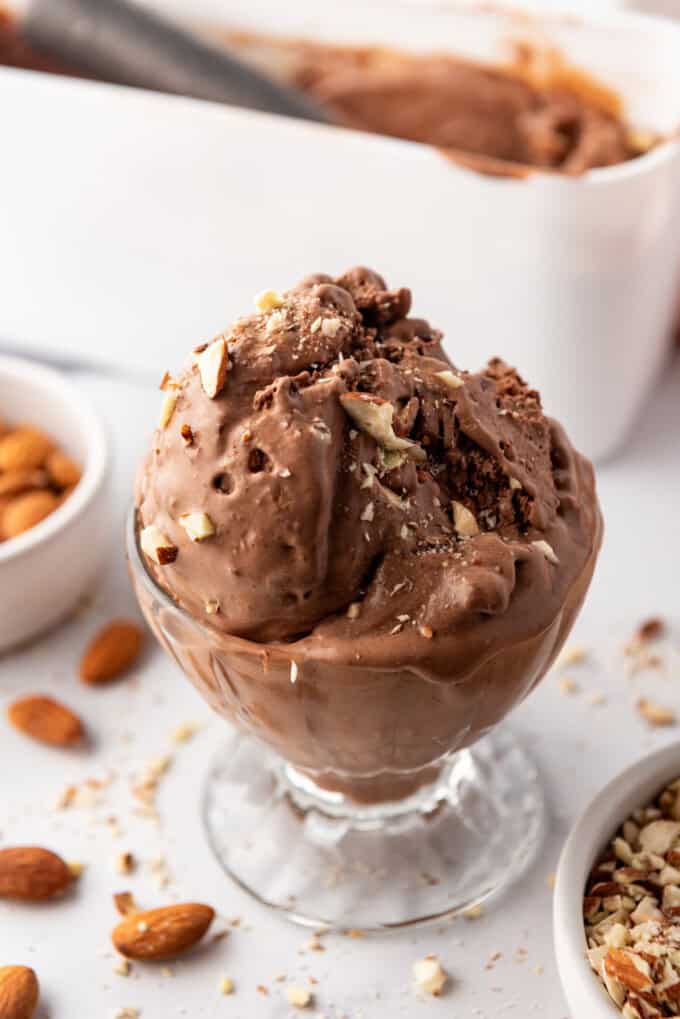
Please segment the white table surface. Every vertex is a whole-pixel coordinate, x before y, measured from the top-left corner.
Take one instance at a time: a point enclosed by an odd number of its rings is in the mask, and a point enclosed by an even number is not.
[[[122,1006],[137,1007],[144,1019],[227,1016],[237,1019],[275,1019],[289,1015],[285,984],[316,978],[316,1006],[300,1014],[331,1019],[395,1019],[430,1015],[450,1019],[494,1019],[508,1015],[567,1019],[552,952],[550,879],[567,829],[591,795],[625,764],[664,741],[677,739],[677,729],[650,731],[634,713],[635,700],[643,693],[680,710],[680,612],[678,608],[680,471],[680,361],[675,362],[622,456],[600,470],[600,491],[608,523],[600,568],[572,641],[591,649],[589,664],[568,671],[582,691],[565,697],[554,674],[514,715],[510,723],[539,764],[549,804],[549,831],[539,857],[523,880],[485,908],[482,918],[404,934],[355,940],[328,935],[324,954],[305,950],[309,935],[254,904],[225,878],[202,839],[198,797],[208,761],[225,737],[224,723],[213,717],[172,663],[149,641],[147,655],[132,677],[103,691],[84,688],[76,678],[77,661],[88,637],[103,621],[136,614],[122,555],[122,521],[136,461],[157,418],[159,394],[154,385],[81,374],[75,377],[108,422],[115,450],[116,527],[111,537],[110,567],[91,603],[77,618],[20,652],[0,660],[0,710],[17,695],[45,691],[79,710],[95,740],[87,752],[59,752],[30,743],[0,720],[0,845],[43,844],[87,866],[76,890],[60,902],[34,907],[0,903],[0,965],[23,962],[37,968],[44,993],[37,1019],[108,1019]],[[247,307],[253,291],[276,281],[284,263],[288,279],[310,269],[309,248],[289,258],[266,244],[221,285],[232,238],[217,226],[221,209],[209,210],[204,196],[181,222],[185,245],[174,245],[176,220],[166,214],[172,178],[186,169],[175,161],[163,179],[152,179],[155,202],[132,236],[128,230],[131,179],[115,179],[117,151],[100,147],[86,155],[69,190],[56,192],[54,181],[70,169],[62,132],[35,137],[16,103],[4,108],[15,143],[3,156],[0,176],[12,186],[0,206],[1,339],[72,356],[107,360],[152,380],[177,365],[189,342],[224,325],[225,308]],[[225,917],[243,919],[220,944],[208,944],[165,974],[158,968],[136,966],[128,979],[115,974],[109,934],[116,920],[110,894],[128,888],[148,907],[183,898],[208,901]],[[349,222],[336,225],[380,268],[415,285],[419,305],[445,324],[446,302],[438,297],[437,280],[421,278],[418,255],[400,249],[387,230]],[[667,651],[667,673],[625,677],[621,647],[641,618],[664,613],[674,627]],[[160,827],[131,813],[130,779],[151,757],[172,749],[174,762],[159,792]],[[453,980],[442,999],[420,1001],[410,988],[412,962],[430,951],[438,954]],[[52,806],[66,785],[115,774],[95,806],[56,813]],[[320,231],[310,267],[335,266],[337,239]],[[166,889],[158,889],[147,863],[162,853],[175,877]],[[204,723],[195,740],[175,748],[169,734],[187,719]],[[105,223],[96,188],[114,176],[107,209],[120,210],[118,229]],[[116,874],[112,858],[128,849],[143,863],[131,878]],[[216,164],[193,168],[190,150],[185,165],[208,187]],[[217,983],[226,974],[236,982],[236,994],[221,998]],[[264,161],[253,168],[264,189],[272,168]],[[38,104],[42,86],[36,81],[23,96]],[[122,833],[114,839],[106,819],[116,817]],[[75,226],[68,236],[60,227],[72,212]],[[141,116],[132,124],[141,139],[147,126]],[[603,707],[589,702],[599,692],[607,698]],[[138,169],[152,177],[141,152]]]
[[[121,527],[134,466],[157,415],[159,393],[154,388],[83,375],[75,377],[108,421],[115,449],[115,503],[118,520],[111,537],[110,569],[90,605],[74,620],[25,649],[0,661],[0,709],[19,694],[43,691],[59,697],[82,713],[94,737],[92,750],[66,753],[32,744],[1,721],[0,845],[43,844],[87,865],[76,891],[61,901],[39,906],[0,904],[0,964],[23,963],[36,967],[44,990],[39,1019],[106,1019],[122,1006],[138,1007],[144,1019],[172,1019],[176,1016],[266,1019],[290,1015],[280,974],[297,983],[315,977],[316,1005],[304,1014],[331,1019],[386,1019],[428,1015],[459,1019],[489,1019],[509,1015],[565,1019],[567,1011],[557,978],[551,939],[551,892],[548,881],[568,827],[593,793],[620,768],[659,743],[677,738],[677,730],[649,730],[635,714],[634,701],[643,693],[680,709],[678,578],[680,574],[680,458],[678,454],[680,361],[675,361],[623,456],[599,471],[600,491],[607,522],[607,537],[597,575],[573,639],[592,650],[590,664],[569,670],[582,692],[565,697],[554,673],[514,715],[510,723],[538,762],[549,803],[549,834],[527,877],[485,908],[482,918],[402,934],[353,940],[340,936],[326,936],[324,954],[304,950],[309,935],[251,901],[222,874],[203,840],[199,818],[199,793],[208,760],[224,738],[224,723],[213,717],[175,667],[149,640],[147,656],[131,678],[100,691],[82,687],[74,671],[85,640],[103,621],[137,613],[123,562]],[[160,905],[177,898],[207,901],[225,917],[243,918],[227,938],[174,965],[171,976],[156,967],[136,966],[128,979],[115,974],[109,933],[115,922],[111,893],[130,887],[145,906]],[[661,613],[675,627],[668,644],[667,673],[628,678],[623,672],[622,644],[642,618]],[[133,815],[129,779],[153,756],[173,747],[173,765],[160,787],[161,827]],[[409,984],[412,961],[430,952],[437,952],[453,980],[441,999],[418,1000]],[[96,806],[55,812],[52,805],[65,785],[112,772],[117,776]],[[175,879],[160,891],[145,863],[163,853]],[[170,731],[190,718],[205,724],[193,741],[174,748]],[[130,878],[114,872],[113,856],[128,849],[145,864]],[[217,985],[224,974],[235,980],[236,994],[221,998]],[[105,818],[116,816],[122,833],[114,839]],[[595,692],[605,694],[607,704],[594,707],[589,700]],[[488,958],[499,951],[503,956],[489,969]],[[267,986],[269,997],[257,992],[257,985]]]

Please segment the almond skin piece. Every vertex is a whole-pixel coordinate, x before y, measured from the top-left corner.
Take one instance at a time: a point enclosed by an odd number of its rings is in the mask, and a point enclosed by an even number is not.
[[[113,895],[114,904],[118,912],[122,916],[127,916],[141,912],[131,892],[120,892]]]
[[[112,942],[117,951],[128,959],[143,961],[164,961],[175,957],[193,947],[204,936],[214,917],[214,910],[208,906],[196,903],[184,903],[129,915],[112,932]]]
[[[141,650],[143,636],[141,628],[136,624],[128,621],[116,620],[101,629],[88,646],[81,660],[79,672],[82,681],[91,685],[103,684],[117,678],[135,662]]]
[[[76,485],[80,481],[81,475],[81,470],[78,464],[60,450],[54,450],[48,457],[46,463],[46,467],[53,482],[59,488],[69,488]]]
[[[31,738],[41,742],[60,747],[74,746],[81,742],[83,737],[83,726],[78,716],[68,708],[50,697],[35,695],[17,700],[7,708],[7,718],[13,726]]]
[[[58,507],[58,498],[53,492],[46,490],[35,490],[14,497],[3,511],[1,527],[3,534],[8,538],[16,537],[35,526]]]
[[[57,854],[39,847],[26,846],[0,849],[0,898],[6,898],[30,901],[46,900],[62,892],[71,884],[73,877],[66,863]]]
[[[22,966],[6,966],[0,968],[0,1019],[32,1019],[38,1002],[39,994],[39,984],[35,973],[32,969]]]
[[[11,431],[0,439],[0,470],[27,469],[42,467],[53,447],[53,441],[42,432],[29,426],[24,426]]]

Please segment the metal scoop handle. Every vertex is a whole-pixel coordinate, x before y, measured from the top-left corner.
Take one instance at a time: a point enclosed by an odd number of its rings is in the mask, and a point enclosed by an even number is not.
[[[168,20],[127,0],[31,0],[23,20],[22,29],[27,40],[37,48],[85,72],[109,81],[224,103],[314,121],[329,122],[325,112],[301,92],[281,85],[230,55],[223,49],[208,43]]]

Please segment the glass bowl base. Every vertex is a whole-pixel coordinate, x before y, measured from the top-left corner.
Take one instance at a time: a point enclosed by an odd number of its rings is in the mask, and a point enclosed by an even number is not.
[[[535,767],[505,729],[499,729],[447,760],[436,781],[400,802],[358,807],[338,793],[327,793],[251,738],[236,733],[219,753],[208,776],[204,790],[203,817],[210,845],[226,873],[259,901],[279,911],[293,921],[309,927],[348,930],[386,930],[430,922],[471,909],[517,878],[532,860],[541,843],[544,827],[544,802]]]

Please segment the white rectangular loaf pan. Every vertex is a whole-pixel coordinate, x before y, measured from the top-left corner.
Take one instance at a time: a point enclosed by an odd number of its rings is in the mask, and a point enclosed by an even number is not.
[[[593,457],[603,458],[622,443],[668,352],[680,253],[680,146],[672,139],[641,159],[574,179],[537,172],[522,180],[483,176],[453,164],[428,147],[118,88],[5,70],[0,73],[0,101],[4,110],[0,247],[0,341],[86,356],[154,377],[179,364],[189,349],[250,308],[253,294],[266,287],[284,288],[311,271],[335,272],[361,262],[414,291],[414,312],[445,329],[449,354],[462,367],[474,368],[495,353],[514,363],[543,392],[546,409],[566,423],[576,444]],[[631,121],[642,128],[672,133],[680,123],[680,27],[640,16],[614,13],[591,19],[528,16],[471,8],[423,9],[354,7],[313,9],[305,3],[265,26],[267,5],[248,6],[247,26],[312,33],[330,38],[450,50],[479,59],[507,59],[509,42],[529,38],[554,47],[621,93]],[[205,10],[236,24],[226,1]],[[201,3],[192,6],[192,17],[201,15]]]

